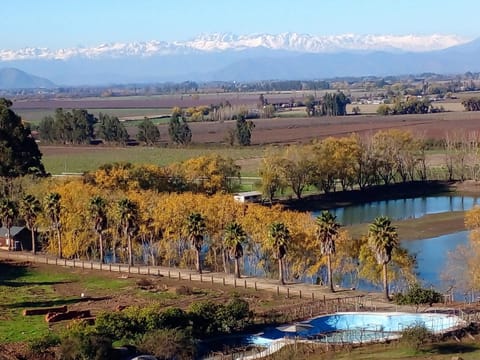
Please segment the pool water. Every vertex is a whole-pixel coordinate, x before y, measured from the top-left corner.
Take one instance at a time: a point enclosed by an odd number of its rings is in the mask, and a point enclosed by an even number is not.
[[[402,313],[398,312],[386,313],[369,313],[365,312],[347,313],[346,312],[316,317],[304,323],[310,325],[311,328],[295,333],[288,333],[281,331],[276,328],[269,328],[262,334],[250,337],[249,340],[253,344],[260,346],[266,346],[276,340],[286,337],[293,336],[303,339],[310,339],[323,342],[336,343],[359,343],[384,340],[392,338],[397,338],[405,328],[418,325],[423,325],[430,331],[434,333],[442,333],[459,326],[463,324],[463,320],[456,316],[446,314],[428,313]]]

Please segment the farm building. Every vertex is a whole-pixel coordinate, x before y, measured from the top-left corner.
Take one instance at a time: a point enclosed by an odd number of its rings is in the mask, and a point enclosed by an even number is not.
[[[17,251],[24,250],[32,250],[31,237],[31,232],[25,227],[14,226],[10,228],[10,233],[12,240],[12,245],[13,249]],[[9,244],[8,231],[7,227],[0,227],[0,248],[8,249]]]
[[[234,199],[239,202],[243,203],[250,202],[261,202],[262,200],[262,193],[258,191],[251,191],[247,192],[242,192],[235,194],[234,195]]]

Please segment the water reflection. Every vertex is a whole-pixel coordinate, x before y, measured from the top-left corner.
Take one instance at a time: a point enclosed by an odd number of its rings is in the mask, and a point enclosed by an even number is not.
[[[356,205],[338,208],[330,210],[337,216],[337,221],[344,225],[350,225],[371,222],[376,217],[380,215],[388,216],[393,220],[402,220],[412,218],[419,218],[426,215],[446,212],[470,210],[474,205],[480,204],[478,198],[469,196],[431,196],[427,197],[422,197],[402,199],[377,201]],[[319,215],[321,211],[313,211],[315,217]]]
[[[427,287],[432,286],[441,291],[447,290],[448,285],[443,283],[441,276],[444,271],[448,261],[448,253],[454,251],[460,245],[468,245],[469,230],[426,239],[410,241],[402,241],[401,245],[407,249],[411,254],[417,254],[418,270],[418,277],[422,284]]]

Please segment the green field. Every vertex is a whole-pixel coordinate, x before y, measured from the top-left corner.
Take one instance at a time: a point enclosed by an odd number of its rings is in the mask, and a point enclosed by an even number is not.
[[[75,296],[63,296],[55,292],[54,285],[71,284],[85,292],[94,291],[98,294],[106,295],[111,291],[124,291],[134,285],[133,279],[108,279],[94,276],[85,277],[74,272],[40,271],[24,266],[12,266],[6,262],[0,262],[0,309],[2,309],[2,320],[0,324],[1,343],[20,341],[26,341],[36,338],[48,332],[48,325],[42,315],[32,316],[22,316],[22,310],[30,308],[55,307],[74,304],[81,301],[80,292]]]
[[[63,172],[83,172],[97,169],[101,165],[108,163],[119,162],[130,162],[136,164],[153,164],[162,166],[200,156],[204,155],[219,154],[225,157],[229,157],[235,160],[241,160],[242,164],[242,175],[258,176],[258,160],[255,159],[263,155],[264,148],[255,146],[247,147],[220,147],[212,148],[204,147],[170,148],[144,147],[140,146],[130,147],[66,147],[40,147],[40,150],[44,153],[43,162],[48,172],[52,174],[60,174]]]
[[[143,119],[145,116],[151,118],[159,117],[159,116],[171,114],[171,108],[100,108],[102,109],[97,108],[93,109],[86,109],[97,117],[101,113],[116,116],[121,119],[129,120],[130,119],[134,120]],[[14,111],[21,116],[23,120],[32,124],[36,124],[46,116],[54,116],[55,110],[53,109],[20,109]],[[68,111],[72,109],[64,109]]]

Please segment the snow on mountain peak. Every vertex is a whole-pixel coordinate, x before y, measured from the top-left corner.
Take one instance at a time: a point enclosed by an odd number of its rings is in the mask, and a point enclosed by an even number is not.
[[[179,53],[187,53],[192,51],[209,52],[216,52],[228,50],[240,50],[263,47],[269,49],[313,53],[322,53],[344,51],[364,51],[387,50],[412,51],[417,52],[442,49],[461,44],[471,40],[455,35],[443,35],[439,34],[427,35],[369,35],[345,34],[324,36],[293,33],[269,34],[237,35],[229,33],[214,33],[201,35],[191,40],[170,42],[154,40],[150,41],[126,43],[106,43],[87,48],[68,48],[62,49],[32,48],[25,48],[17,50],[0,49],[0,61],[27,59],[57,59],[62,60],[74,57],[94,58],[105,57],[143,56],[143,57]]]

